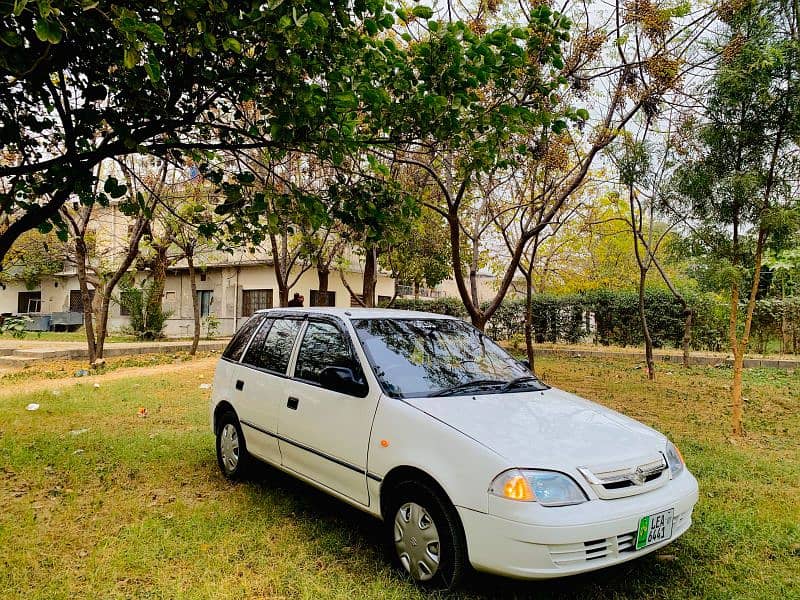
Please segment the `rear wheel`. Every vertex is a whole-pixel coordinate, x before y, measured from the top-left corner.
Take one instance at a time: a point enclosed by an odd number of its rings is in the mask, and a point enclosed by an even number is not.
[[[468,563],[465,538],[458,514],[450,502],[441,492],[425,482],[410,480],[398,484],[392,492],[391,500],[387,503],[386,520],[388,544],[396,562],[414,581],[425,587],[436,589],[450,589],[456,586],[466,572]]]
[[[251,460],[246,448],[244,437],[237,416],[232,412],[228,411],[221,416],[217,429],[216,445],[218,465],[225,476],[230,479],[241,479],[247,471]]]

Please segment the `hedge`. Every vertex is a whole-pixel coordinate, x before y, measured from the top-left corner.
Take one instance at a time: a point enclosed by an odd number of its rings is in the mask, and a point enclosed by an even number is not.
[[[567,343],[590,342],[606,345],[642,346],[643,338],[638,311],[638,295],[636,291],[599,290],[569,295],[535,294],[532,301],[533,330],[536,343]],[[767,341],[786,335],[790,351],[797,351],[800,344],[800,298],[794,297],[783,300],[769,299],[757,301],[751,337],[754,341],[754,350],[765,351]],[[692,349],[724,351],[728,345],[729,305],[712,295],[698,294],[686,297],[693,312]],[[646,313],[654,347],[681,347],[684,322],[682,305],[665,289],[646,289]],[[498,339],[508,339],[524,335],[525,299],[508,299],[503,302],[487,325],[487,333]],[[459,298],[442,298],[433,300],[396,299],[393,308],[425,311],[467,318],[467,314]]]

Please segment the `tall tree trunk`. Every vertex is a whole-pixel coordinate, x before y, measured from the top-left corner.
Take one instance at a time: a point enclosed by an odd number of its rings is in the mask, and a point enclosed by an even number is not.
[[[375,293],[377,281],[377,249],[374,247],[369,247],[366,252],[363,277],[363,285],[362,290],[364,306],[371,307],[375,307]]]
[[[317,268],[318,280],[318,289],[320,293],[327,293],[329,286],[329,281],[330,269],[326,266],[319,266],[319,264]]]
[[[531,371],[534,371],[535,366],[532,333],[532,282],[531,269],[525,271],[526,287],[525,315],[524,330],[527,358],[530,364]]]
[[[414,281],[413,287],[414,293],[414,297],[415,301],[419,299],[420,290],[420,286],[419,281]]]
[[[153,264],[153,276],[152,287],[147,302],[145,314],[145,318],[162,310],[162,302],[166,280],[167,256],[168,244],[162,244],[155,247],[156,255]]]
[[[195,355],[198,347],[201,331],[201,327],[200,304],[197,291],[196,275],[192,253],[187,253],[186,257],[187,259],[193,310],[193,320],[194,324],[192,344],[189,355]]]
[[[640,267],[639,292],[639,314],[642,326],[642,330],[645,344],[645,351],[648,380],[655,380],[655,369],[653,357],[653,344],[647,320],[645,308],[645,289],[647,270]]]
[[[97,354],[95,336],[93,324],[93,313],[91,297],[88,285],[87,262],[88,251],[85,242],[82,238],[75,238],[76,267],[82,303],[82,308],[87,345],[89,364],[94,363],[97,358]]]
[[[754,264],[754,274],[746,311],[744,329],[741,339],[739,339],[737,330],[738,320],[739,286],[735,280],[732,288],[730,334],[734,356],[733,382],[731,395],[732,411],[732,430],[733,436],[743,436],[743,408],[742,387],[743,361],[748,345],[758,290],[766,231],[761,227],[758,232]]]
[[[682,342],[682,361],[684,367],[689,367],[692,336],[693,316],[693,311],[684,300],[683,304],[684,328]]]
[[[110,304],[110,299],[111,291],[107,285],[95,291],[96,296],[100,296],[100,303],[96,312],[95,343],[95,348],[96,360],[104,358],[104,345],[107,335],[107,327]]]

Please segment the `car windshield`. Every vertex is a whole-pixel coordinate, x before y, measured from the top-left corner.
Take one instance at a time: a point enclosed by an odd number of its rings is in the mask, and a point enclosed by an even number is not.
[[[504,351],[492,340],[470,325],[458,320],[444,319],[404,319],[387,318],[352,320],[356,333],[369,361],[385,392],[395,397],[425,397],[437,395],[465,395],[483,391],[493,393],[547,388],[528,369]]]

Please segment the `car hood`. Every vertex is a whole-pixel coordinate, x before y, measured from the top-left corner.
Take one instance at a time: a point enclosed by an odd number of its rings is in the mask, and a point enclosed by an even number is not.
[[[456,429],[509,460],[512,465],[524,468],[574,469],[581,466],[636,464],[642,458],[655,456],[664,449],[666,438],[654,430],[621,414],[569,393],[553,388],[543,391],[405,399],[409,404]]]

